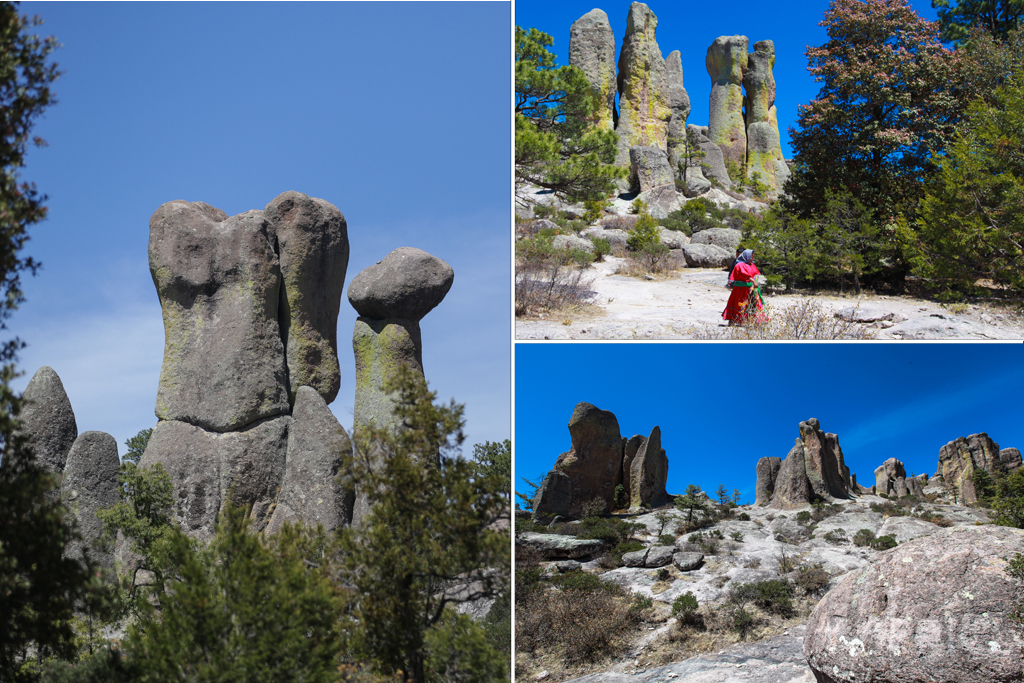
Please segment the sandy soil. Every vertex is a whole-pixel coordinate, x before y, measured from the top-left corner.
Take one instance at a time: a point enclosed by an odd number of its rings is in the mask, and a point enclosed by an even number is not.
[[[516,338],[524,340],[545,339],[611,340],[636,339],[690,339],[729,338],[730,331],[720,317],[729,294],[724,270],[683,268],[665,278],[641,279],[614,274],[622,259],[608,257],[605,261],[591,266],[593,304],[577,312],[559,312],[532,319],[516,319]],[[983,305],[946,305],[910,297],[867,294],[852,296],[795,294],[764,297],[768,306],[778,312],[811,299],[827,316],[842,312],[855,323],[851,330],[869,338],[884,340],[1024,340],[1024,317],[1014,309]]]

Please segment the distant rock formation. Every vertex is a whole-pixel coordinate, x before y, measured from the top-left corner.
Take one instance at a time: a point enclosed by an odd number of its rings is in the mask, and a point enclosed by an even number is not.
[[[608,513],[614,507],[616,486],[622,485],[631,508],[652,507],[668,503],[666,489],[668,460],[660,440],[660,429],[656,426],[647,438],[637,435],[627,440],[621,436],[616,415],[582,401],[575,408],[568,425],[572,441],[572,448],[559,456],[551,472],[546,475],[533,500],[533,514],[535,519],[546,522],[558,515],[565,517],[580,517],[586,504],[597,504],[599,513]]]
[[[372,426],[395,433],[400,427],[393,412],[394,397],[384,389],[384,385],[402,365],[422,375],[422,343],[419,321],[442,301],[454,282],[454,270],[442,260],[424,251],[408,247],[401,247],[389,253],[385,258],[357,274],[349,286],[348,299],[359,315],[352,335],[356,366],[356,390],[354,410],[354,434],[357,444],[365,427]],[[369,510],[370,500],[362,493],[357,493],[352,519],[353,525],[358,525]]]
[[[890,458],[874,470],[875,480],[875,493],[878,495],[899,495],[898,492],[901,486],[905,491],[905,485],[906,471],[903,463],[895,458]]]
[[[938,466],[935,477],[940,478],[947,490],[954,490],[962,503],[977,504],[978,498],[972,478],[975,469],[983,469],[993,475],[1010,473],[1021,466],[1021,455],[1019,450],[1015,448],[1001,449],[985,432],[955,439],[939,449]]]
[[[328,202],[296,192],[284,192],[264,207],[231,217],[204,202],[171,201],[159,207],[150,220],[150,266],[163,312],[166,342],[156,406],[158,421],[139,465],[163,464],[174,483],[176,515],[184,530],[200,540],[212,535],[216,515],[228,500],[251,507],[254,529],[263,531],[277,512],[279,520],[296,512],[295,483],[289,478],[284,506],[278,514],[278,495],[287,474],[309,469],[337,472],[344,451],[331,423],[327,433],[291,438],[294,408],[303,386],[314,390],[324,405],[336,397],[341,383],[336,340],[337,317],[348,258],[347,227],[342,213]],[[350,494],[320,498],[332,512],[314,516],[328,524],[342,524],[351,519]],[[308,413],[309,396],[298,406]],[[318,466],[308,465],[310,459],[321,458]],[[318,487],[307,482],[307,493]]]
[[[615,39],[606,13],[599,9],[593,9],[575,22],[571,27],[569,45],[569,65],[581,69],[586,76],[594,91],[598,93],[602,103],[597,125],[602,129],[613,130],[616,122],[615,100],[618,90],[616,74],[615,49]]]
[[[853,485],[849,469],[845,464],[837,435],[821,432],[818,419],[812,418],[799,424],[800,437],[788,454],[776,467],[777,458],[763,458],[758,461],[757,470],[756,498],[759,504],[767,504],[772,508],[791,509],[819,500],[831,501],[837,498],[847,499],[852,497]]]
[[[36,371],[22,395],[22,408],[19,418],[22,433],[27,437],[36,457],[51,473],[60,474],[64,470],[69,452],[78,435],[77,425],[72,407],[60,378],[50,366],[42,366]]]
[[[819,683],[847,681],[933,681],[937,683],[983,683],[1024,679],[1024,659],[1020,655],[1024,639],[1010,613],[1019,597],[1018,583],[1007,572],[1007,557],[1024,550],[1024,530],[987,525],[949,528],[902,544],[875,557],[867,566],[851,572],[817,604],[809,619],[803,645],[807,661]]]

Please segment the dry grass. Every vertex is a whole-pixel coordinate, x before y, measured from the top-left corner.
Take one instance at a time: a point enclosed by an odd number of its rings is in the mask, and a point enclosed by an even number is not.
[[[855,323],[836,316],[822,304],[812,299],[807,299],[787,308],[774,308],[766,304],[762,321],[751,321],[744,325],[725,328],[706,328],[698,332],[694,338],[708,340],[782,340],[786,339],[801,340],[859,340],[875,338],[872,332]]]
[[[651,262],[651,258],[638,257],[627,252],[623,261],[616,267],[615,274],[642,279],[666,279],[674,276],[674,272],[684,265],[681,257],[670,252]]]
[[[572,311],[579,310],[591,302],[596,293],[592,288],[594,277],[578,266],[551,262],[542,264],[535,264],[529,267],[517,265],[515,285],[515,317],[529,317],[554,311]]]

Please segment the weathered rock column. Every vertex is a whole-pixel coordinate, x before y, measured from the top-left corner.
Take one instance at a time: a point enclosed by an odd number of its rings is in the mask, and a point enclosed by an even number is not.
[[[606,13],[599,9],[593,9],[575,22],[570,29],[569,54],[569,65],[581,69],[586,76],[593,90],[601,96],[602,106],[598,116],[597,126],[602,129],[613,130],[616,122],[615,99],[617,92],[614,35]]]
[[[746,110],[747,162],[747,177],[752,178],[755,172],[759,174],[761,182],[768,186],[770,195],[774,197],[781,188],[777,172],[777,162],[781,163],[783,158],[775,104],[776,86],[773,74],[775,55],[774,44],[769,39],[755,43],[753,52],[748,55],[747,69],[743,77],[743,84],[746,90],[745,104]]]
[[[775,488],[781,465],[781,459],[777,457],[762,457],[757,461],[756,472],[755,505],[766,505],[770,502]]]
[[[78,435],[77,425],[71,405],[59,376],[48,366],[42,366],[36,372],[28,384],[22,396],[23,405],[19,418],[22,433],[28,438],[36,459],[52,473],[59,474],[64,470],[68,455]]]
[[[619,95],[619,116],[616,128],[619,138],[616,165],[625,167],[629,162],[629,148],[639,145],[655,146],[667,152],[668,124],[672,117],[669,99],[668,69],[655,38],[657,18],[647,5],[635,1],[630,7],[627,22],[627,27],[619,57],[617,83]]]
[[[630,465],[630,483],[631,509],[638,510],[645,506],[653,508],[667,504],[669,499],[666,490],[667,477],[669,464],[666,452],[661,446],[660,428],[656,425],[638,450]]]
[[[686,122],[691,108],[689,96],[684,86],[683,72],[681,60],[681,54],[678,50],[672,52],[666,57],[668,105],[671,113],[667,133],[668,154],[673,172],[682,180],[683,174],[680,169],[680,162],[685,161],[681,156],[686,150]]]
[[[65,555],[79,559],[87,555],[105,569],[113,570],[113,549],[97,549],[96,544],[103,532],[103,525],[95,514],[101,509],[115,505],[119,502],[118,477],[120,463],[115,439],[107,433],[96,431],[87,431],[77,437],[68,454],[61,484],[61,496],[75,517],[82,539],[69,544]]]
[[[393,412],[394,400],[392,395],[385,391],[384,386],[403,365],[422,375],[422,346],[419,321],[443,300],[453,284],[454,272],[448,264],[424,251],[406,246],[393,251],[382,260],[358,273],[349,286],[348,299],[359,315],[352,335],[356,366],[356,388],[354,410],[354,436],[358,446],[364,427],[370,426],[395,432],[400,426]],[[368,512],[370,503],[365,495],[357,491],[353,512],[352,524],[357,525]]]
[[[748,40],[747,36],[719,36],[708,49],[706,57],[706,66],[712,82],[709,113],[708,138],[722,150],[725,161],[741,165],[746,161],[746,127],[743,115],[743,97],[742,86],[748,58],[747,54]]]

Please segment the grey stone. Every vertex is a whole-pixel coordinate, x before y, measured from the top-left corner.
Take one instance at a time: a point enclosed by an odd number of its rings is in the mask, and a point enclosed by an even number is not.
[[[160,421],[154,429],[139,466],[148,466],[161,463],[169,474],[174,488],[174,507],[176,520],[187,534],[203,542],[212,538],[217,514],[229,500],[238,505],[251,507],[252,527],[255,531],[264,531],[285,472],[289,429],[293,418],[286,415],[261,421],[237,431],[220,433],[205,430],[198,426],[178,421]]]
[[[534,519],[542,523],[554,517],[568,517],[572,498],[572,483],[570,477],[562,471],[552,470],[545,477],[541,485],[536,492],[533,503],[533,513]]]
[[[237,429],[261,419],[285,414],[290,410],[284,347],[277,318],[282,277],[271,228],[262,211],[251,211],[231,217],[203,202],[171,201],[160,206],[150,219],[150,268],[162,308],[165,332],[165,347],[155,411],[160,420],[178,420],[220,432]]]
[[[346,220],[340,210],[325,200],[310,197],[299,192],[289,191],[278,196],[265,207],[264,214],[276,235],[282,282],[278,309],[279,327],[288,333],[284,336],[290,400],[294,403],[299,386],[311,386],[329,403],[336,399],[340,386],[340,372],[337,342],[337,321],[349,256]]]
[[[268,527],[268,533],[276,533],[285,522],[301,521],[309,526],[322,525],[328,533],[348,525],[351,520],[355,495],[354,484],[346,471],[346,462],[352,458],[352,446],[348,435],[329,409],[323,397],[314,388],[303,386],[298,389],[287,439],[285,470],[276,505]]]
[[[599,9],[593,9],[574,22],[570,30],[569,51],[569,64],[582,70],[594,91],[598,93],[602,103],[598,118],[598,127],[610,130],[614,128],[615,100],[617,92],[615,54],[615,38],[606,13]]]
[[[681,59],[681,54],[678,50],[670,53],[665,60],[666,65],[667,93],[668,104],[671,114],[668,124],[667,139],[669,158],[671,167],[674,171],[679,168],[680,156],[685,149],[686,121],[690,111],[690,100],[684,86],[683,71]]]
[[[567,573],[567,572],[580,570],[581,566],[582,566],[580,562],[575,560],[563,560],[554,563],[554,568],[560,573]]]
[[[630,483],[631,509],[638,509],[644,506],[654,508],[667,504],[669,500],[665,487],[668,473],[668,459],[665,451],[661,446],[661,435],[659,426],[655,426],[648,437],[639,448],[630,468]]]
[[[1004,469],[999,446],[986,433],[982,432],[953,440],[940,448],[937,476],[941,475],[946,487],[955,489],[959,500],[965,503],[977,503],[977,496],[972,477],[975,469],[985,469],[989,474],[1004,473]]]
[[[533,532],[526,532],[517,535],[515,544],[535,549],[544,557],[548,559],[578,559],[590,557],[604,549],[604,543],[596,539],[580,539],[574,536],[554,534],[541,534]]]
[[[775,488],[775,484],[781,465],[781,459],[777,457],[764,457],[758,460],[756,468],[755,505],[766,505],[770,502],[772,494]]]
[[[742,85],[748,59],[747,53],[748,41],[747,36],[720,36],[707,48],[706,67],[711,79],[711,89],[709,113],[708,138],[721,149],[725,160],[741,166],[746,160],[746,126],[743,117],[743,100]]]
[[[648,551],[644,565],[649,568],[656,568],[665,566],[672,563],[675,550],[673,546],[652,546]]]
[[[649,551],[648,547],[643,549],[622,554],[622,560],[623,566],[630,567],[645,567],[647,556]]]
[[[711,228],[695,232],[691,239],[691,244],[703,244],[714,245],[734,252],[739,245],[742,239],[742,232],[731,228]]]
[[[712,268],[719,269],[729,265],[735,257],[735,252],[715,245],[696,244],[690,243],[682,247],[683,254],[688,267],[695,268]]]
[[[781,463],[770,505],[770,507],[782,509],[791,509],[805,505],[811,499],[812,491],[808,478],[803,445],[801,439],[796,439],[795,444]]]
[[[63,470],[70,450],[78,435],[77,425],[72,407],[59,377],[53,369],[47,366],[41,366],[29,382],[22,396],[23,406],[19,416],[20,432],[28,438],[37,460],[53,474],[60,474]]]
[[[685,170],[685,181],[686,185],[685,194],[688,197],[696,197],[703,194],[712,188],[711,182],[705,178],[701,166],[697,164],[693,166],[688,166]]]
[[[666,152],[659,147],[638,145],[629,149],[630,175],[630,184],[633,191],[641,193],[662,185],[674,185],[674,175]]]
[[[901,478],[905,478],[906,474],[904,466],[902,462],[895,458],[889,458],[874,471],[875,479],[875,490],[876,494],[894,495],[896,492],[896,481]]]
[[[681,208],[674,182],[654,187],[639,194],[638,198],[644,201],[648,206],[648,211],[653,218],[660,220],[667,218],[669,214]]]
[[[878,555],[864,568],[851,572],[821,600],[809,618],[803,651],[819,682],[866,681],[965,683],[1021,680],[1024,676],[1024,659],[1020,655],[1024,639],[1009,614],[1020,592],[1016,581],[1007,574],[1007,557],[1024,550],[1024,531],[987,525],[950,528],[906,543]]]
[[[1022,466],[1022,456],[1020,450],[1016,448],[1004,448],[999,451],[999,459],[1004,471],[1009,472],[1014,471]]]
[[[671,230],[658,226],[661,243],[670,249],[682,249],[683,246],[690,243],[690,239],[684,232]]]
[[[568,249],[585,251],[589,253],[594,253],[595,249],[594,244],[590,240],[581,238],[573,235],[556,235],[552,240],[552,246],[558,250]]]
[[[409,247],[401,247],[392,251],[382,260],[364,269],[353,278],[348,290],[349,301],[361,317],[379,320],[392,318],[420,320],[442,301],[452,286],[454,275],[452,268],[442,260],[422,250]]]
[[[703,563],[704,557],[702,553],[696,552],[675,552],[672,557],[673,564],[681,571],[691,571],[699,568]]]
[[[68,557],[80,558],[87,554],[107,570],[113,568],[113,548],[98,548],[96,544],[103,533],[103,525],[96,515],[99,510],[115,505],[120,501],[118,476],[120,463],[115,439],[107,433],[96,431],[86,431],[76,438],[68,454],[61,484],[61,496],[75,517],[82,540],[70,543],[66,551]]]
[[[637,145],[653,146],[667,151],[668,124],[672,117],[672,110],[669,106],[668,70],[656,40],[657,18],[647,5],[633,1],[628,12],[627,26],[618,61],[617,85],[619,94],[619,117],[616,125],[619,141],[616,165],[625,166],[629,163],[629,149]]]
[[[581,402],[575,408],[568,425],[572,441],[572,448],[558,457],[554,468],[566,473],[572,481],[572,499],[570,513],[574,518],[579,516],[585,503],[594,500],[600,501],[604,506],[602,512],[608,512],[614,504],[614,490],[622,481],[623,444],[617,420],[611,412],[599,409],[589,403]]]
[[[732,181],[728,174],[722,149],[708,137],[708,127],[689,124],[686,131],[692,134],[699,148],[706,155],[698,161],[702,172],[702,176],[710,182],[713,178],[726,187],[732,187]]]
[[[830,501],[834,498],[849,498],[848,470],[845,469],[841,452],[838,448],[838,438],[833,434],[829,435],[821,431],[818,420],[813,418],[799,423],[799,427],[804,453],[806,471],[813,495],[818,499]]]
[[[629,505],[631,501],[630,483],[631,469],[632,463],[638,451],[645,441],[645,437],[637,433],[624,442],[624,447],[622,473],[622,482],[624,489],[626,504]]]

